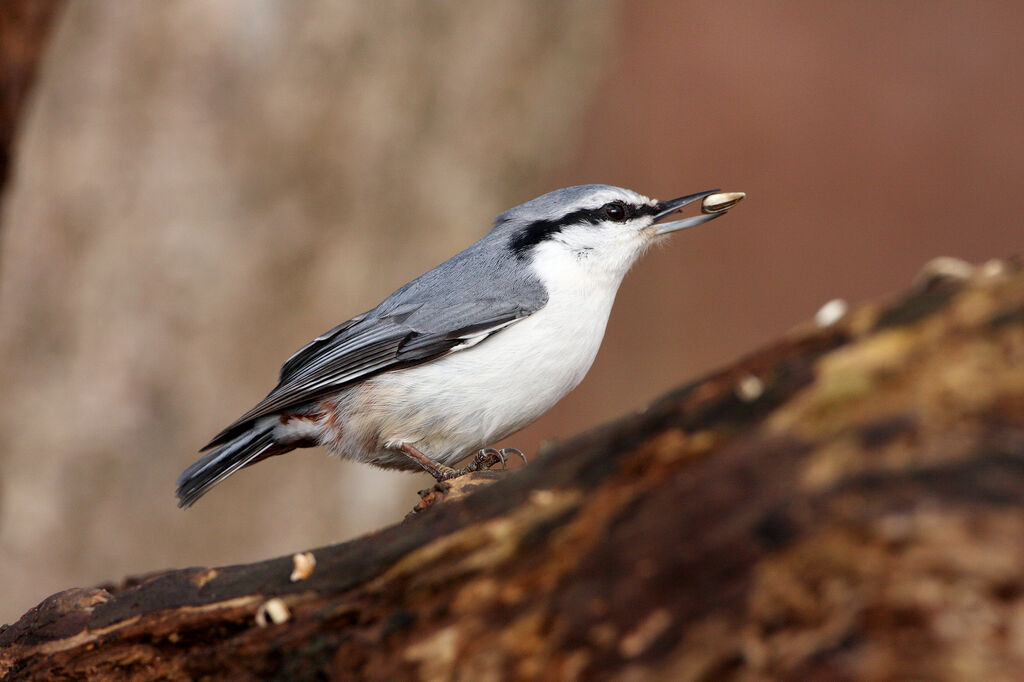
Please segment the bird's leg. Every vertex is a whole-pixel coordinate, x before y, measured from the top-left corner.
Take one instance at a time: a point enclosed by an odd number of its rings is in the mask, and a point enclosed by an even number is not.
[[[412,445],[405,443],[401,443],[397,448],[420,465],[424,470],[432,475],[439,482],[452,479],[462,475],[463,472],[436,462],[432,460]]]

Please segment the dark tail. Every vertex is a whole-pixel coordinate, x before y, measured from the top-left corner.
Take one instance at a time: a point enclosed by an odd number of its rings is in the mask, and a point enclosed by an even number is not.
[[[253,428],[241,433],[226,443],[207,453],[185,470],[177,480],[177,490],[178,506],[184,508],[189,507],[212,487],[238,470],[268,457],[290,451],[295,446],[281,445],[275,441],[270,428],[257,429]]]

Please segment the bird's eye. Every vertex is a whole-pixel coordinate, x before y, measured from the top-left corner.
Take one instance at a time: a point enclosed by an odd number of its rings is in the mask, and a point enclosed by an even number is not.
[[[627,213],[625,205],[620,202],[613,202],[605,205],[602,209],[605,216],[609,219],[618,222],[625,221]]]

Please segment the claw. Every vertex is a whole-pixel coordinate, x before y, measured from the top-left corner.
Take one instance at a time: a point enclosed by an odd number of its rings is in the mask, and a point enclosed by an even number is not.
[[[504,448],[499,452],[504,456],[513,455],[517,455],[523,460],[524,464],[528,463],[528,460],[525,454],[520,450],[516,448]]]
[[[477,453],[475,461],[480,463],[482,467],[484,462],[496,457],[501,463],[504,469],[506,462],[506,458],[503,452],[494,448],[484,448]],[[498,462],[492,462],[485,468],[489,468]]]

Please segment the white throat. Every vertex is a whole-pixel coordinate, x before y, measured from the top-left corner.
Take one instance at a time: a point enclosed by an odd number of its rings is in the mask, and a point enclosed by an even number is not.
[[[640,234],[627,236],[634,243],[575,244],[572,232],[538,244],[531,254],[531,268],[547,289],[550,297],[562,296],[577,297],[606,297],[609,308],[625,275],[647,247]]]

